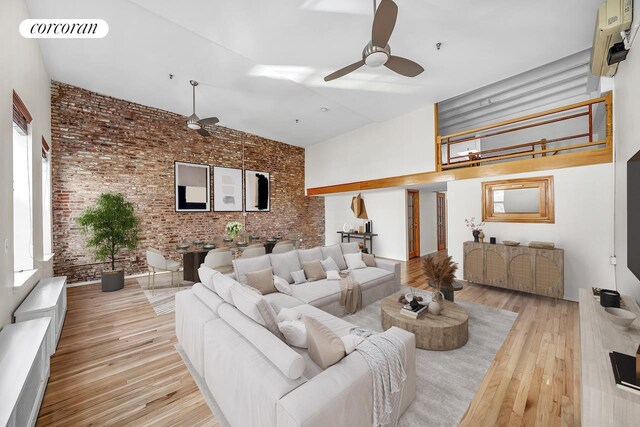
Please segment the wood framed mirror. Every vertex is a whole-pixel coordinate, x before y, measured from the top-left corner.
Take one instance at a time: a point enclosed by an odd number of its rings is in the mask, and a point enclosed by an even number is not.
[[[482,184],[482,220],[486,222],[509,222],[532,223],[555,223],[554,206],[553,176],[540,177],[484,182]]]

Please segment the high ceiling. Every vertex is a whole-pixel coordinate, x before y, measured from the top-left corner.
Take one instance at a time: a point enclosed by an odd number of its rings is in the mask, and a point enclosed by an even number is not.
[[[426,71],[414,79],[400,76],[385,68],[364,68],[327,84],[322,77],[359,59],[363,48],[370,39],[373,0],[27,0],[33,18],[100,18],[107,21],[111,29],[105,39],[66,40],[54,39],[39,41],[51,78],[97,92],[185,115],[191,114],[190,78],[199,80],[197,113],[200,117],[219,116],[220,125],[305,147],[373,122],[382,121],[542,65],[591,46],[596,9],[601,0],[457,0],[395,0],[399,7],[398,21],[390,42],[393,54],[410,58],[423,65]],[[442,42],[442,50],[435,49],[436,42]]]

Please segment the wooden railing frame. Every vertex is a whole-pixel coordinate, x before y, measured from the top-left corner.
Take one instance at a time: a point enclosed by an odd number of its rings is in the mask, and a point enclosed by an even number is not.
[[[436,171],[440,171],[467,166],[476,166],[484,162],[513,159],[518,157],[539,155],[545,156],[551,152],[557,153],[573,149],[592,147],[604,145],[608,148],[612,148],[613,132],[612,105],[612,93],[608,92],[601,97],[564,106],[500,122],[450,134],[436,136]],[[576,118],[588,115],[589,123],[588,133],[566,137],[544,140],[504,147],[492,150],[505,151],[521,148],[532,147],[528,151],[484,158],[475,158],[468,161],[451,163],[451,145],[468,141],[481,137],[486,137],[498,135],[543,125]],[[606,124],[605,128],[606,136],[604,140],[593,141],[593,104],[604,103],[606,110]],[[508,129],[499,130],[495,132],[470,137],[465,135],[473,134],[560,113],[586,107],[587,111]],[[547,144],[564,140],[588,136],[589,142],[564,147],[548,148]],[[442,142],[447,141],[447,158],[449,163],[442,164]],[[461,139],[451,141],[451,139],[459,136],[467,136]],[[534,150],[537,145],[542,146],[542,150]],[[453,159],[460,158],[466,156],[454,156]],[[437,116],[437,104],[435,110]]]

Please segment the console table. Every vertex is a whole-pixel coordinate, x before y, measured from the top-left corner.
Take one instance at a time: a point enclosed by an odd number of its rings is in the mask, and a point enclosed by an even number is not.
[[[379,235],[374,233],[370,233],[362,232],[364,233],[356,232],[350,232],[338,231],[337,233],[341,235],[341,242],[345,243],[345,237],[347,240],[347,242],[351,242],[351,239],[363,240],[364,249],[365,253],[367,249],[367,242],[369,242],[369,247],[368,249],[369,253],[373,254],[373,238]]]
[[[615,351],[633,356],[640,342],[640,320],[636,320],[627,331],[617,330],[606,316],[604,309],[594,297],[591,288],[580,288],[579,293],[581,381],[580,379],[581,395],[580,403],[582,426],[609,427],[638,425],[640,418],[640,396],[631,392],[619,389],[616,385],[608,352]],[[640,308],[631,296],[622,295],[624,307],[640,316]]]

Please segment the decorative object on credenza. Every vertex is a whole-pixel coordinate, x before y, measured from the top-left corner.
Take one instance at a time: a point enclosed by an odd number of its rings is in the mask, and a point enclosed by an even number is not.
[[[365,232],[368,233],[372,233],[372,220],[371,222],[370,220],[365,223]]]
[[[519,246],[520,244],[520,242],[514,241],[506,240],[502,242],[502,243],[507,246]]]
[[[269,173],[250,170],[245,170],[245,210],[248,212],[255,212],[270,211],[270,177]]]
[[[497,242],[496,237],[490,237],[490,244],[496,244]]]
[[[243,226],[240,222],[234,221],[232,221],[226,224],[225,230],[229,236],[233,239],[237,238],[238,234],[243,230]]]
[[[629,329],[630,325],[636,320],[637,316],[636,314],[630,311],[624,309],[613,307],[605,307],[605,312],[609,320],[613,323],[616,328],[623,330]]]
[[[479,236],[482,231],[482,227],[484,226],[484,222],[481,222],[477,224],[475,222],[475,217],[470,218],[472,219],[465,219],[465,223],[468,229],[470,229],[474,238],[474,242],[478,243],[480,242],[479,237]]]
[[[529,247],[535,248],[546,249],[554,249],[556,245],[552,242],[546,242],[532,241],[529,243]]]
[[[485,235],[482,231],[481,229],[480,232],[478,236],[478,237],[480,241],[480,242],[484,242]]]
[[[438,261],[435,260],[435,257],[428,256],[422,259],[422,269],[427,279],[430,286],[436,288],[436,290],[433,294],[433,301],[440,303],[447,293],[445,298],[453,302],[454,298],[454,290],[453,286],[455,281],[455,272],[457,271],[458,267],[457,263],[453,262],[452,257],[449,256]]]
[[[214,211],[219,212],[241,212],[243,208],[242,196],[243,178],[241,169],[230,168],[215,166],[213,168],[213,197]]]
[[[640,394],[640,374],[639,370],[640,360],[640,346],[636,353],[635,357],[630,355],[625,354],[613,351],[609,353],[615,382],[617,387],[623,390],[631,392],[636,394]]]
[[[619,308],[621,299],[620,294],[618,291],[606,289],[600,289],[598,294],[600,297],[600,305],[603,307],[610,307]]]
[[[175,161],[174,164],[174,174],[175,212],[207,212],[211,210],[210,203],[210,168],[208,165],[187,163]]]
[[[87,208],[77,220],[83,231],[88,237],[86,245],[95,250],[94,256],[96,260],[101,261],[109,260],[111,264],[111,270],[103,270],[101,280],[103,292],[114,291],[124,287],[124,270],[115,270],[115,259],[121,249],[135,250],[139,241],[139,221],[135,214],[133,203],[127,201],[122,194],[103,193],[98,198],[94,207]]]
[[[353,231],[353,227],[352,225],[348,223],[344,223],[342,228],[343,232],[348,233],[354,232]]]

